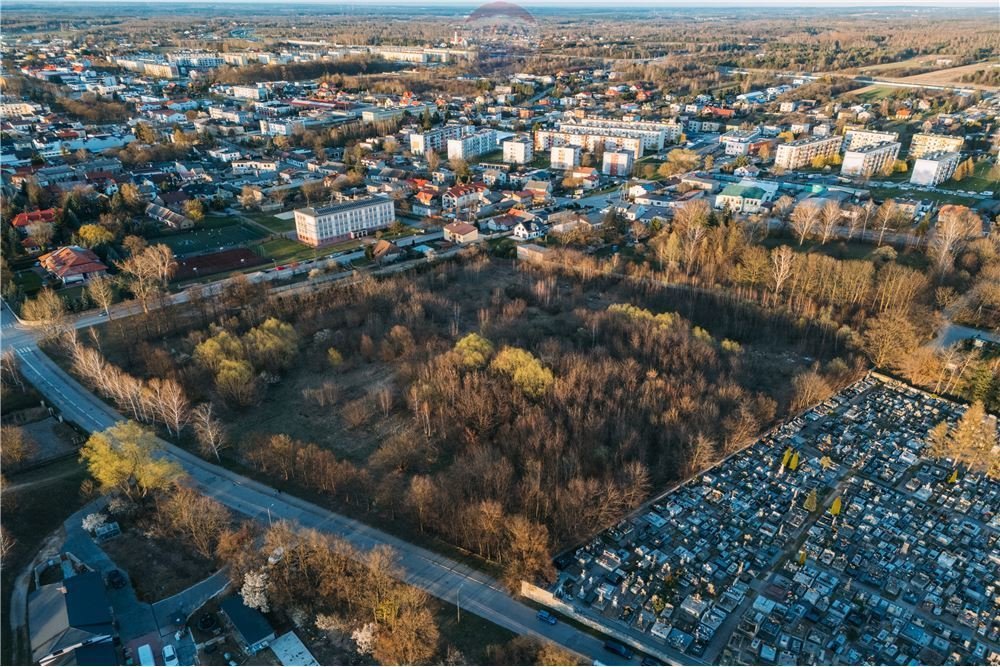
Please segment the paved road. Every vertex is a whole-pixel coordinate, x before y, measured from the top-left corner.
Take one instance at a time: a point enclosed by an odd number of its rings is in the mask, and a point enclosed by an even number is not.
[[[396,550],[407,582],[437,597],[519,634],[532,635],[549,640],[586,657],[608,663],[611,655],[603,650],[601,639],[563,623],[552,626],[537,621],[534,609],[517,601],[493,578],[468,566],[407,542],[355,520],[334,513],[214,465],[165,441],[161,441],[164,455],[180,463],[196,487],[233,510],[261,521],[285,519],[339,536],[363,551],[385,543]],[[3,308],[3,348],[12,347],[19,359],[23,375],[52,403],[61,409],[64,415],[89,431],[103,430],[125,418],[79,384],[36,347],[30,328],[8,324],[13,315]],[[639,664],[637,659],[626,664]]]

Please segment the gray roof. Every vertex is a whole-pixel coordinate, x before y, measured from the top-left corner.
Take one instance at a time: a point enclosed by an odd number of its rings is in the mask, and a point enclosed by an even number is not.
[[[112,617],[110,606],[101,575],[95,572],[89,572],[71,577],[59,583],[43,586],[29,596],[29,628],[33,660],[37,662],[56,651],[113,634]]]

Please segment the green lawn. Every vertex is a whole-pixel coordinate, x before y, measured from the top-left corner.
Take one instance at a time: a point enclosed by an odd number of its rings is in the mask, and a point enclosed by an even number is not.
[[[26,270],[15,273],[14,278],[14,282],[22,291],[25,295],[32,296],[42,288],[42,279],[37,273],[31,270]]]
[[[232,218],[206,218],[204,225],[200,228],[161,236],[150,239],[151,242],[166,244],[176,255],[183,255],[229,249],[246,245],[250,242],[267,236],[264,232]]]
[[[269,259],[273,262],[280,264],[288,262],[315,258],[320,251],[304,244],[285,238],[267,240],[255,247],[259,248],[258,254]],[[323,252],[329,250],[324,247]]]
[[[259,224],[267,228],[276,234],[292,231],[296,228],[294,219],[283,220],[269,214],[258,213],[244,216],[252,219]]]
[[[948,193],[943,193],[917,190],[913,189],[908,190],[895,188],[871,188],[871,194],[874,199],[881,200],[888,198],[897,199],[907,199],[930,200],[935,202],[957,204],[971,206],[978,202],[976,198],[960,195],[955,195]]]
[[[990,190],[995,192],[1000,189],[1000,180],[992,179],[989,178],[989,173],[993,165],[989,160],[983,160],[975,165],[973,175],[957,182],[953,180],[949,180],[937,186],[942,189],[971,191],[976,193]]]
[[[787,245],[797,252],[804,253],[820,253],[840,260],[874,259],[875,246],[871,243],[855,242],[832,241],[825,245],[816,240],[806,240],[801,246],[792,238],[772,236],[763,240],[761,244],[768,249],[782,245]],[[896,263],[913,268],[925,268],[928,262],[926,255],[919,251],[897,251]]]

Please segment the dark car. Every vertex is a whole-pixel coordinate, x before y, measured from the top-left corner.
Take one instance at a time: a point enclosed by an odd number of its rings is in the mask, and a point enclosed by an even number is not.
[[[112,570],[107,576],[107,584],[115,589],[122,589],[126,584],[126,579],[120,570]]]
[[[540,610],[536,615],[537,618],[542,621],[551,625],[555,625],[558,621],[557,617],[545,610]]]
[[[604,649],[621,657],[627,660],[632,659],[633,653],[630,648],[619,642],[612,640],[607,640],[604,644]]]

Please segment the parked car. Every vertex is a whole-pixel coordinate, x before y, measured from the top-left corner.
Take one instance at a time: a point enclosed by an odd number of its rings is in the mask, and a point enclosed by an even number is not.
[[[162,651],[163,655],[164,665],[168,667],[179,666],[179,661],[174,646],[170,644],[163,645]]]
[[[632,659],[633,653],[631,649],[618,641],[612,640],[607,640],[604,644],[604,649],[621,657],[627,660]]]
[[[557,617],[545,610],[540,610],[536,615],[537,618],[542,621],[551,625],[555,625],[558,621]]]

